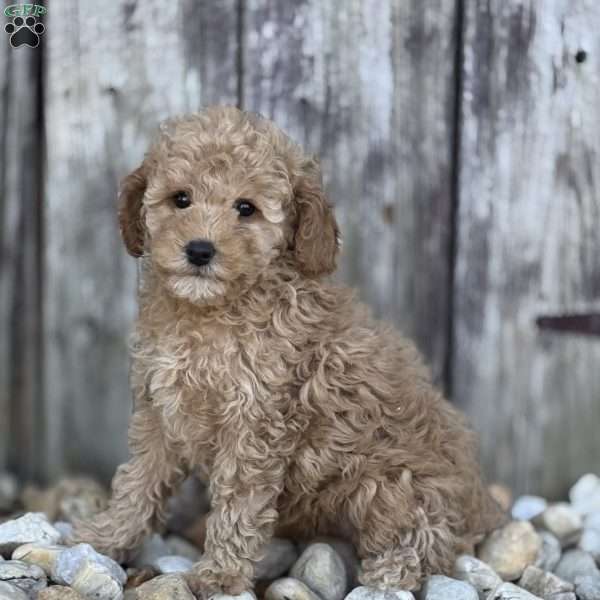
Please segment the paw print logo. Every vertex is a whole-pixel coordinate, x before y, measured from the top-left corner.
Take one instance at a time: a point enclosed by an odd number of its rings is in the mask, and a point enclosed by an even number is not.
[[[15,48],[24,45],[34,48],[38,46],[40,41],[40,36],[44,33],[45,29],[44,25],[31,15],[24,18],[20,16],[13,17],[12,22],[5,25],[5,32],[10,35],[10,44]]]

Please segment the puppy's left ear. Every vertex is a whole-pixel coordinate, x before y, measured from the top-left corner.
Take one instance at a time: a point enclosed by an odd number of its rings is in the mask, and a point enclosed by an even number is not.
[[[144,194],[147,186],[147,182],[145,165],[143,164],[125,177],[121,183],[119,195],[119,206],[118,210],[119,222],[122,237],[129,254],[137,258],[143,255],[145,233],[141,215]]]
[[[331,207],[323,191],[320,169],[316,160],[310,159],[305,162],[294,186],[294,197],[297,213],[297,220],[294,238],[294,255],[300,271],[309,277],[316,277],[328,274],[335,270],[340,239],[338,227]]]

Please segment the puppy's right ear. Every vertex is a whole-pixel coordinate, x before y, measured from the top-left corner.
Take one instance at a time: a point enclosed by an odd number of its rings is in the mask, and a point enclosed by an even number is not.
[[[125,177],[121,183],[119,195],[119,206],[118,211],[120,228],[122,237],[129,254],[137,258],[143,255],[144,245],[144,228],[141,211],[144,194],[147,186],[147,182],[145,165],[143,164]]]

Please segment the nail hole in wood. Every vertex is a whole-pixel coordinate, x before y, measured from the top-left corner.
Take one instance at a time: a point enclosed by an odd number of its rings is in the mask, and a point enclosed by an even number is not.
[[[575,57],[575,61],[580,64],[586,61],[587,56],[587,52],[585,50],[581,49],[576,52]]]

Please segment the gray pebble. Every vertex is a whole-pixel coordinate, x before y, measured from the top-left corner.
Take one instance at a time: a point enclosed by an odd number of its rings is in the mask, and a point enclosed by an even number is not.
[[[514,584],[506,581],[496,588],[493,593],[489,595],[488,600],[542,600],[541,598]]]
[[[316,543],[320,542],[328,544],[337,552],[344,562],[348,578],[348,585],[349,589],[359,586],[358,578],[359,566],[359,561],[354,545],[343,539],[330,536],[319,536],[311,542]],[[297,545],[301,554],[309,544],[308,542],[299,542]]]
[[[61,538],[60,534],[49,522],[46,516],[42,513],[27,513],[21,517],[0,524],[0,554],[10,554],[19,546],[29,543],[36,543],[55,544],[59,542]]]
[[[29,600],[27,594],[20,589],[8,583],[0,581],[0,600]]]
[[[21,589],[34,599],[38,592],[47,587],[47,580],[46,575],[42,569],[35,565],[31,565],[21,561],[9,560],[0,563],[0,580],[15,586]]]
[[[536,567],[529,566],[524,572],[519,582],[520,586],[535,595],[545,598],[549,596],[553,598],[556,594],[574,591],[574,584],[563,580],[553,573],[546,572]]]
[[[518,498],[514,503],[511,510],[511,515],[514,520],[530,520],[542,513],[548,506],[547,501],[542,497],[530,495],[525,495]]]
[[[278,538],[273,538],[268,544],[263,557],[256,565],[255,572],[255,579],[272,580],[277,578],[288,572],[297,559],[298,555],[295,545],[289,540]]]
[[[541,531],[539,535],[541,539],[542,545],[534,565],[535,566],[545,571],[554,571],[562,556],[562,550],[560,542],[554,535],[549,532]]]
[[[265,592],[264,596],[265,600],[320,600],[319,596],[315,593],[303,582],[291,577],[287,577],[273,581]]]
[[[235,596],[224,594],[216,594],[211,596],[210,600],[256,600],[256,597],[254,593],[250,591],[247,591]]]
[[[58,545],[34,544],[26,544],[16,548],[12,554],[12,559],[35,565],[41,568],[49,576],[52,572],[58,556],[67,547]]]
[[[453,575],[455,578],[466,582],[470,584],[477,590],[480,600],[485,600],[491,591],[492,591],[502,583],[501,579],[494,571],[491,567],[482,561],[470,555],[462,555],[457,558],[455,563]]]
[[[478,591],[471,585],[465,582],[454,579],[441,575],[433,575],[426,579],[420,595],[421,600],[479,600]]]
[[[316,543],[308,546],[293,566],[290,572],[291,576],[303,582],[324,600],[343,600],[347,590],[347,577],[346,568],[342,559],[330,545],[322,543]]]
[[[577,543],[582,533],[583,523],[581,516],[567,503],[558,503],[550,506],[541,514],[534,518],[533,522],[535,526],[550,532],[556,536],[564,548]]]
[[[556,575],[565,580],[574,583],[577,577],[596,574],[598,571],[593,557],[588,553],[578,549],[574,549],[566,552],[562,557],[554,571]]]
[[[589,528],[584,530],[579,542],[579,548],[584,551],[590,553],[598,564],[600,564],[600,529]]]
[[[592,574],[578,577],[575,582],[575,586],[577,597],[581,600],[600,600],[600,573],[598,572]]]
[[[163,574],[179,573],[188,571],[194,566],[194,562],[187,558],[180,556],[173,555],[169,556],[163,556],[156,559],[150,565]]]
[[[414,600],[414,596],[411,592],[398,590],[390,591],[383,591],[364,586],[361,586],[354,589],[346,596],[345,600]]]
[[[89,561],[83,562],[72,580],[71,587],[78,592],[85,598],[92,600],[121,600],[123,595],[123,588],[121,583],[112,577],[110,573],[96,562]]]
[[[85,566],[90,568],[98,572],[105,572],[122,585],[126,583],[127,577],[125,571],[112,559],[95,551],[89,544],[78,544],[59,553],[56,559],[52,572],[52,579],[59,584],[68,585],[72,585],[77,573]]]

